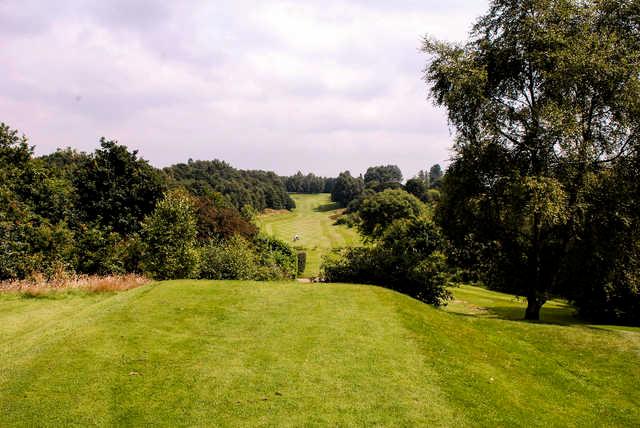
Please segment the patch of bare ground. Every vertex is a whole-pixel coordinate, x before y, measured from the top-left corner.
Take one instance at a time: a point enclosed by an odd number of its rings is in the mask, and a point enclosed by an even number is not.
[[[288,213],[291,211],[284,209],[279,209],[279,210],[267,208],[260,213],[260,215],[264,216],[268,216],[282,214]]]
[[[342,208],[340,209],[338,209],[335,214],[331,215],[329,218],[334,221],[338,219],[342,216],[343,216],[346,211],[346,209]]]

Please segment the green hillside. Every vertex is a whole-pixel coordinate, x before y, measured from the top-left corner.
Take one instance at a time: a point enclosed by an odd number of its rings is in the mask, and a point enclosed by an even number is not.
[[[296,208],[290,212],[278,212],[260,216],[257,223],[266,233],[271,234],[290,243],[296,247],[307,252],[307,268],[302,276],[309,277],[317,276],[320,268],[321,256],[333,248],[345,246],[357,245],[360,241],[357,231],[341,225],[334,225],[336,215],[340,212],[336,205],[331,202],[329,194],[291,194],[296,204]],[[300,239],[294,243],[293,239],[297,234]]]
[[[567,307],[557,302],[543,310],[543,319],[551,323],[529,323],[510,320],[511,310],[523,308],[513,297],[470,287],[455,290],[459,299],[445,312],[388,290],[371,286],[322,284],[173,281],[153,284],[118,294],[62,294],[44,298],[27,298],[7,293],[0,295],[0,426],[145,425],[182,426],[304,426],[638,426],[640,422],[640,332],[611,330],[574,324]]]

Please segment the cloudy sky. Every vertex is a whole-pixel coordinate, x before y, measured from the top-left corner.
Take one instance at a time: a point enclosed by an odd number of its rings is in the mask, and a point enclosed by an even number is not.
[[[427,101],[428,90],[420,75],[427,59],[419,50],[421,37],[427,34],[446,40],[464,40],[475,19],[487,9],[488,0],[418,0],[200,1],[102,0],[69,1],[0,0],[0,120],[26,134],[41,154],[66,146],[92,152],[101,135],[125,144],[159,167],[192,159],[223,159],[240,168],[274,170],[285,175],[301,170],[332,176],[347,168],[356,174],[375,164],[398,164],[407,177],[435,162],[447,163],[451,137],[444,113]]]

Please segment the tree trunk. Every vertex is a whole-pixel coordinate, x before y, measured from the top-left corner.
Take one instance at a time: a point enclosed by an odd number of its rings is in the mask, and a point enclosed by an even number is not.
[[[525,313],[525,320],[533,320],[537,321],[540,320],[540,311],[544,303],[544,300],[539,298],[535,292],[532,292],[527,298],[528,304]]]
[[[525,313],[525,320],[540,320],[540,310],[545,301],[541,293],[542,287],[541,280],[541,242],[540,235],[541,231],[540,224],[540,213],[534,213],[533,228],[533,253],[531,258],[533,265],[529,267],[532,274],[529,285],[527,298],[528,304]]]

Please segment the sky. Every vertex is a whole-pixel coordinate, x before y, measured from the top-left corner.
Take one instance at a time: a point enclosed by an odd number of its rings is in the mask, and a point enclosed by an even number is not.
[[[239,168],[272,170],[286,176],[299,170],[331,177],[346,169],[357,175],[373,165],[398,164],[407,178],[435,163],[447,164],[453,137],[444,110],[432,106],[422,74],[428,59],[419,49],[425,35],[448,41],[464,41],[475,20],[488,9],[488,0],[372,0],[244,1],[58,0],[54,1],[0,0],[0,120],[27,136],[38,154],[49,153],[62,146],[90,152],[97,148],[101,136],[124,143],[158,168],[191,159],[222,159]]]

